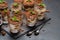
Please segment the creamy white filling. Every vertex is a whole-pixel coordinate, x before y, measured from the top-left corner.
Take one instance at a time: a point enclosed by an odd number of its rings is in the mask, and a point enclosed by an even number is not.
[[[36,6],[35,9],[38,13],[38,20],[42,20],[45,16],[46,15],[41,15],[41,13],[46,11],[46,7],[42,9],[38,9]],[[40,15],[42,16],[39,16]]]
[[[36,11],[38,12],[38,16],[41,12],[41,10],[36,7],[34,8],[35,10]]]
[[[42,20],[45,16],[38,16],[38,20]]]
[[[6,15],[4,18],[4,20],[9,21],[6,19],[8,19]]]
[[[34,21],[28,22],[28,26],[34,26],[36,22],[36,19],[32,20]]]
[[[4,18],[5,22],[4,20],[3,23],[8,23],[8,19],[6,15]]]
[[[14,28],[16,27],[14,26],[16,25],[10,24],[10,29],[12,33],[18,33],[18,30]]]
[[[45,12],[46,10],[46,8],[44,8],[40,10],[42,11],[40,12]]]
[[[42,15],[39,13],[40,14],[37,14],[42,16],[38,16],[38,20],[42,20],[45,16],[46,15]],[[46,11],[46,8],[43,8],[43,9],[39,11],[44,12]]]
[[[40,9],[36,7],[34,8],[38,13],[39,16],[41,12],[45,12],[46,11],[46,7],[42,9]]]

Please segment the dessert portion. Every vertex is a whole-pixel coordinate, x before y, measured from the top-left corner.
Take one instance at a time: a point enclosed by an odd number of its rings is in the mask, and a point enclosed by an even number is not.
[[[26,11],[25,14],[27,21],[27,26],[32,27],[36,24],[37,18],[37,12],[33,10],[28,10],[30,11]]]
[[[6,1],[2,0],[0,0],[0,12],[2,15],[3,21],[4,23],[8,23],[8,19],[10,12],[8,8],[8,3]]]
[[[9,4],[5,1],[4,0],[0,0],[0,9],[3,9],[9,7],[7,5]]]
[[[47,12],[46,5],[44,3],[40,3],[36,5],[38,6],[35,7],[35,9],[38,13],[38,20],[41,20],[45,18],[45,12]]]
[[[17,3],[21,1],[17,0],[14,0],[14,2],[11,7],[11,10],[12,16],[9,16],[11,17],[7,20],[9,20],[10,32],[12,35],[16,35],[20,32],[21,28],[20,28],[22,24],[22,14],[21,7],[20,3]]]
[[[23,14],[19,9],[18,11],[12,12],[12,16],[20,17],[22,19],[23,18]],[[22,20],[20,21],[22,22]]]
[[[11,34],[16,35],[20,32],[21,28],[20,28],[22,23],[21,22],[21,17],[19,16],[20,17],[13,16],[8,19],[9,23],[10,30]]]
[[[33,0],[24,0],[23,3],[23,5],[25,10],[32,9],[34,8],[35,1]]]
[[[11,7],[11,11],[13,16],[20,17],[18,16],[22,17],[22,13],[21,6],[17,3],[13,3]]]
[[[3,20],[4,23],[8,23],[8,20],[10,12],[9,9],[5,9],[2,11],[1,12]]]
[[[21,10],[21,5],[18,3],[14,2],[11,7],[11,11],[13,12]]]
[[[22,8],[23,4],[22,6],[23,0],[14,0],[13,6],[14,4],[14,6],[18,6],[18,9],[22,10]],[[19,5],[17,5],[17,4],[18,4]]]

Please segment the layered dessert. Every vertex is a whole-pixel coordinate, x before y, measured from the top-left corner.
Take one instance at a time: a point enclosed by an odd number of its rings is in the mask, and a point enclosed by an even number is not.
[[[23,3],[25,11],[26,10],[34,8],[35,1],[33,0],[24,0]]]
[[[10,32],[12,35],[16,35],[20,32],[21,28],[20,28],[22,23],[21,22],[21,17],[11,16],[13,17],[10,17],[8,21],[9,21]]]
[[[41,20],[45,18],[45,12],[47,12],[46,5],[44,3],[40,3],[36,5],[38,6],[35,7],[35,9],[38,13],[38,20]]]
[[[14,2],[11,7],[11,11],[13,12],[18,11],[22,9],[20,4],[15,2]]]
[[[8,7],[8,3],[5,1],[4,0],[0,0],[0,9],[3,9]]]
[[[2,0],[0,0],[0,12],[2,15],[3,21],[4,23],[8,23],[8,20],[7,20],[9,16],[10,12],[8,8],[8,3],[6,1]]]
[[[37,18],[37,12],[33,10],[28,10],[30,11],[26,11],[25,14],[27,21],[27,26],[32,27],[36,24]]]
[[[1,12],[3,20],[3,22],[7,24],[8,22],[8,20],[10,12],[8,9],[5,9],[2,11]]]

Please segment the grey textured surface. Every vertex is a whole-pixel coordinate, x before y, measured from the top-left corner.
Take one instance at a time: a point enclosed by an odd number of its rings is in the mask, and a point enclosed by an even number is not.
[[[36,36],[34,35],[30,36],[32,37],[30,38],[25,35],[17,39],[18,40],[60,40],[60,0],[46,0],[44,1],[47,6],[47,10],[48,9],[52,12],[48,13],[47,12],[48,17],[52,18],[52,20],[47,23],[46,24],[42,30],[40,31],[40,35]],[[0,40],[16,40],[11,38],[12,37],[8,37],[10,36],[6,34],[6,36],[4,36],[0,35]],[[9,2],[7,3],[12,3],[12,0],[6,0]],[[42,31],[45,30],[44,32]]]

